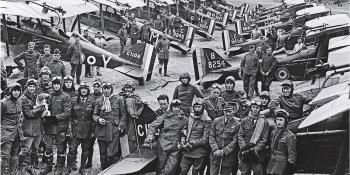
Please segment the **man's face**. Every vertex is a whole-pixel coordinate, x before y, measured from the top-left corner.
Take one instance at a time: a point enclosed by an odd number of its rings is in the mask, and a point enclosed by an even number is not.
[[[256,50],[259,52],[261,52],[261,46],[259,46],[259,48],[258,46]]]
[[[270,48],[269,47],[266,51],[267,54],[271,55],[272,53],[272,49]]]
[[[281,128],[285,126],[286,120],[285,122],[285,118],[281,117],[276,117],[275,121],[276,123],[277,128]]]
[[[212,98],[216,98],[219,97],[220,91],[220,90],[216,88],[211,91],[211,96]]]
[[[28,50],[31,51],[35,50],[34,49],[34,44],[29,44],[28,46]]]
[[[227,116],[232,116],[232,115],[234,111],[234,109],[232,108],[227,108],[225,109],[224,110],[224,115]]]
[[[269,101],[269,99],[265,97],[261,97],[261,102],[263,106],[267,106]]]
[[[101,39],[102,37],[102,35],[101,34],[97,34],[97,38]]]
[[[94,85],[94,92],[96,93],[101,92],[101,87],[98,85]]]
[[[59,91],[61,88],[61,84],[57,83],[55,83],[53,84],[53,88],[55,91]]]
[[[289,96],[291,92],[292,88],[288,86],[282,86],[282,92],[283,96]]]
[[[29,85],[27,88],[29,93],[32,94],[35,92],[36,88],[36,86],[34,85]]]
[[[59,60],[60,58],[60,54],[53,54],[54,59],[55,59]]]
[[[79,42],[80,40],[80,38],[79,37],[75,37],[75,42]]]
[[[202,105],[194,105],[194,107],[193,107],[195,112],[199,112],[202,111],[203,107]]]
[[[302,39],[299,38],[297,41],[299,44],[302,42]]]
[[[159,100],[158,103],[160,107],[160,109],[164,110],[164,111],[168,109],[168,106],[169,104],[167,100]]]
[[[233,91],[234,89],[234,83],[230,81],[229,81],[225,83],[225,87],[227,91]]]
[[[249,50],[250,53],[252,53],[256,50],[255,49],[254,47],[250,47]]]
[[[81,88],[80,91],[81,91],[81,95],[86,96],[88,93],[88,89],[86,88]]]
[[[18,98],[20,97],[21,91],[17,89],[12,91],[12,96],[17,99]]]
[[[109,87],[105,87],[104,89],[103,87],[103,94],[108,97],[111,93],[112,91],[113,90]]]
[[[125,89],[124,87],[125,93],[129,94],[133,93],[133,88],[131,87],[126,87]]]
[[[182,78],[180,79],[182,84],[188,84],[188,80],[189,82],[188,78]]]
[[[241,96],[239,100],[240,102],[240,104],[246,104],[247,100],[247,98],[246,94],[245,94]]]
[[[84,31],[84,36],[88,36],[88,31]]]
[[[42,79],[46,81],[49,80],[50,76],[47,74],[42,74]]]
[[[179,113],[180,111],[180,106],[174,106],[173,105],[172,110],[174,113]]]
[[[73,82],[71,81],[65,81],[65,87],[69,89],[72,88]]]
[[[45,55],[49,55],[50,53],[50,48],[44,48],[44,51]]]
[[[260,106],[256,105],[252,105],[251,108],[252,115],[255,116],[259,115],[260,110]]]

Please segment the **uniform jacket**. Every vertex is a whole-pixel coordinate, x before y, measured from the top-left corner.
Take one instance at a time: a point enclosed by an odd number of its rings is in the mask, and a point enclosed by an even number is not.
[[[159,31],[163,31],[164,27],[164,24],[162,20],[160,19],[161,20],[156,19],[154,22],[155,29]]]
[[[140,38],[142,42],[145,42],[150,40],[151,31],[150,27],[148,27],[145,25],[144,25],[141,27]]]
[[[221,158],[217,158],[212,155],[214,151],[219,149],[223,151],[224,155],[222,161],[222,165],[225,166],[230,166],[233,164],[237,163],[238,147],[237,141],[238,139],[238,134],[240,126],[239,122],[232,117],[229,121],[225,121],[228,120],[223,116],[218,118],[217,118],[213,121],[210,132],[209,137],[209,143],[212,151],[210,157],[210,158],[214,163],[215,164],[220,164]]]
[[[248,116],[250,109],[250,107],[248,106],[239,105],[239,108],[237,113],[237,117],[240,118],[244,118]]]
[[[268,107],[269,107],[271,111],[274,111],[278,106],[282,109],[285,109],[289,114],[290,120],[293,120],[298,119],[303,117],[303,105],[308,103],[310,100],[299,94],[292,94],[292,95],[290,98],[282,96],[280,96],[276,99],[275,99],[270,102]]]
[[[103,94],[101,93],[103,92],[96,92],[98,93],[94,93],[90,96],[94,99],[95,103],[99,98],[101,98]]]
[[[260,65],[258,57],[256,53],[250,54],[251,53],[247,53],[244,57],[241,62],[241,66],[242,70],[245,74],[250,74],[248,75],[255,74],[258,72]]]
[[[240,129],[238,135],[238,140],[239,146],[242,150],[243,149],[247,146],[250,145],[250,141],[255,129],[257,121],[259,118],[258,117],[254,117],[249,114],[247,118],[242,119],[242,121],[240,125]],[[264,119],[264,124],[260,137],[254,146],[255,148],[255,150],[260,151],[264,149],[265,148],[269,133],[269,125],[265,118],[261,118]]]
[[[118,32],[118,37],[119,37],[121,42],[125,43],[128,38],[128,34],[126,29],[121,28]]]
[[[35,91],[33,94],[29,94],[27,90],[25,90],[24,94],[21,96],[22,108],[24,118],[23,121],[22,127],[24,135],[24,136],[29,137],[31,137],[41,135],[42,129],[42,123],[41,116],[42,118],[42,113],[38,113],[33,110],[33,109],[36,104],[36,100],[37,94]]]
[[[133,120],[139,118],[144,108],[143,103],[140,96],[135,94],[133,94],[125,96],[125,102],[128,116],[127,114],[127,118],[128,117],[126,126],[128,135],[128,137],[134,140],[136,139],[136,136],[134,122]]]
[[[219,98],[214,99],[209,96],[209,97],[204,98],[203,104],[205,109],[208,113],[209,116],[212,120],[223,115],[222,106],[223,103],[225,103],[224,99],[221,97],[217,97]]]
[[[157,118],[156,119],[156,120],[152,122],[148,129],[147,136],[148,137],[153,137],[156,132],[158,128],[163,126],[163,128],[160,133],[160,136],[158,140],[160,146],[163,150],[168,151],[176,151],[177,149],[177,145],[179,141],[180,137],[180,132],[184,129],[187,124],[188,120],[182,111],[178,114],[176,114],[171,111],[167,111],[165,114]]]
[[[193,114],[189,117],[189,121],[187,127],[187,136],[186,141],[192,146],[192,150],[188,151],[190,152],[184,151],[183,154],[184,156],[194,158],[198,158],[205,157],[209,154],[208,148],[209,134],[212,121],[211,120],[208,115],[208,114],[204,109],[204,111],[200,118],[194,118],[191,116],[195,114]]]
[[[221,91],[220,96],[221,97],[223,98],[225,102],[230,102],[234,101],[236,102],[239,97],[236,91],[232,90],[234,91],[230,92],[225,90],[223,91]]]
[[[52,77],[56,76],[60,76],[62,77],[66,76],[66,72],[65,67],[62,61],[56,59],[52,59],[52,60],[46,63],[45,66],[47,66],[51,71],[51,75]]]
[[[283,129],[277,129],[273,131],[272,130],[271,143],[271,159],[268,166],[267,171],[268,174],[277,174],[282,175],[287,174],[287,162],[294,164],[296,164],[296,159],[297,155],[296,148],[296,136],[290,131],[285,128],[281,128]]]
[[[95,130],[95,134],[98,140],[112,141],[112,137],[118,136],[119,134],[119,128],[124,129],[126,128],[126,111],[125,104],[123,98],[115,94],[111,94],[111,96],[105,98],[109,98],[112,112],[106,112],[105,110],[101,110],[104,102],[104,97],[99,98],[95,103],[93,119],[97,122]],[[98,121],[99,118],[104,118],[102,119],[106,120],[106,124],[104,125],[99,124]]]
[[[31,52],[33,53],[29,53],[28,51],[24,51],[26,52],[23,52],[14,58],[14,62],[20,67],[23,67],[26,73],[27,71],[28,73],[28,77],[32,77],[34,75],[35,78],[38,72],[37,67],[37,59],[38,61],[40,54],[36,51]],[[25,64],[25,68],[23,65],[21,61],[22,60],[24,60]]]
[[[179,99],[185,107],[186,106],[191,106],[192,104],[193,99],[195,95],[199,98],[204,98],[202,94],[196,86],[189,84],[185,86],[181,84],[176,87],[174,91],[173,99]]]
[[[76,89],[71,88],[71,89],[64,90],[64,93],[68,94],[70,98],[76,97],[78,95],[75,90]],[[73,85],[74,87],[74,84]]]
[[[158,59],[169,59],[169,40],[165,39],[164,41],[164,39],[160,39],[157,43],[156,48],[158,52]]]
[[[182,23],[182,22],[181,18],[176,16],[174,19],[174,27],[177,28],[181,27]]]
[[[1,144],[5,141],[14,141],[17,134],[17,132],[22,140],[23,136],[23,133],[20,120],[21,120],[22,110],[21,102],[20,99],[19,99],[15,101],[11,99],[13,98],[5,98],[1,100]]]
[[[68,94],[64,93],[61,89],[60,91],[54,91],[54,92],[49,95],[51,95],[48,101],[49,103],[49,109],[51,113],[52,117],[53,115],[57,119],[57,123],[48,123],[44,124],[45,126],[45,130],[46,134],[57,134],[64,133],[67,131],[68,127],[68,120],[70,119],[71,115],[71,100]]]
[[[44,55],[41,55],[37,61],[37,70],[39,75],[40,73],[41,68],[45,66],[46,63],[51,61],[53,59],[53,55],[51,54],[47,55],[43,54]]]
[[[82,51],[82,47],[80,43],[79,43],[73,42],[75,43],[72,43],[69,47],[67,51],[67,54],[70,58],[70,63],[73,64],[82,64],[81,57]]]
[[[263,54],[262,60],[260,66],[260,72],[263,73],[269,72],[269,75],[274,75],[274,72],[277,66],[277,62],[276,58],[272,55]]]
[[[136,39],[140,38],[140,32],[138,28],[137,27],[136,23],[132,22],[130,24],[130,38],[136,38]]]
[[[91,132],[93,132],[92,128],[92,124],[94,123],[93,119],[94,105],[94,99],[91,97],[87,97],[84,103],[83,102],[82,103],[80,98],[76,96],[72,98],[72,131],[73,137],[78,138],[89,138],[91,134]]]

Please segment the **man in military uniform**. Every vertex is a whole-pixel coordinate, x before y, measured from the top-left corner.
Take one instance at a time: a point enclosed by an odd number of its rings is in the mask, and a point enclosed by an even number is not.
[[[90,92],[89,87],[86,82],[82,82],[78,89],[78,96],[72,98],[72,113],[71,120],[72,124],[71,137],[69,141],[69,150],[67,158],[67,162],[68,172],[71,172],[76,159],[78,146],[81,145],[82,149],[81,156],[81,165],[79,171],[80,174],[84,174],[85,170],[85,167],[89,152],[89,147],[94,145],[90,145],[90,141],[91,133],[93,132],[92,128],[93,122],[94,99],[90,96]]]
[[[183,154],[180,165],[181,169],[181,175],[187,175],[192,165],[193,166],[192,171],[192,175],[197,175],[201,174],[201,171],[204,167],[209,151],[207,145],[208,145],[209,133],[212,122],[208,115],[208,114],[204,108],[203,99],[199,98],[194,101],[193,106],[193,113],[192,111],[189,117],[189,120],[186,131],[186,135],[185,144],[180,143],[180,148]]]
[[[221,91],[220,96],[221,97],[223,98],[225,102],[237,101],[238,97],[238,95],[236,91],[234,90],[235,86],[235,78],[232,76],[228,76],[225,80],[225,90]]]
[[[169,41],[166,37],[165,34],[163,34],[161,39],[157,42],[156,47],[156,49],[158,53],[158,60],[160,65],[163,66],[164,66],[164,76],[166,76],[168,77],[167,73],[167,69],[169,60],[169,50],[170,44],[169,46]],[[162,72],[162,68],[159,68],[159,73],[161,76]]]
[[[175,88],[173,96],[173,99],[178,99],[180,100],[182,104],[181,109],[185,114],[187,116],[188,116],[190,111],[189,110],[192,105],[193,100],[194,96],[198,97],[199,98],[204,98],[202,94],[199,89],[195,86],[190,84],[190,80],[191,80],[190,76],[188,72],[185,72],[180,75],[179,79],[181,83],[181,85],[179,85]]]
[[[40,77],[37,82],[38,94],[42,93],[46,93],[49,94],[53,91],[51,79],[51,71],[48,67],[44,66],[40,71]]]
[[[38,60],[37,61],[37,70],[39,75],[40,73],[41,68],[45,66],[46,63],[51,61],[53,59],[53,55],[50,53],[51,49],[51,46],[47,44],[45,44],[44,47],[44,54],[40,56]]]
[[[52,171],[54,149],[55,145],[57,149],[57,161],[56,165],[55,174],[59,175],[63,174],[63,170],[65,163],[66,157],[65,153],[66,149],[66,138],[68,122],[71,116],[71,100],[68,94],[64,93],[62,90],[62,78],[59,76],[57,76],[52,79],[53,93],[50,94],[51,96],[48,101],[49,105],[50,115],[44,116],[43,120],[45,133],[43,138],[46,148],[44,155],[47,161],[44,170],[41,174],[47,174]]]
[[[203,106],[208,113],[209,117],[213,120],[218,117],[222,116],[223,115],[222,106],[224,103],[225,102],[223,98],[219,96],[221,90],[219,86],[219,84],[215,83],[211,86],[211,93],[209,97],[204,98]]]
[[[309,103],[311,99],[308,99],[303,96],[299,94],[293,94],[294,89],[294,85],[291,80],[287,80],[282,83],[282,95],[278,97],[278,98],[271,101],[269,105],[267,110],[263,111],[263,113],[270,111],[274,111],[278,106],[282,109],[285,109],[289,114],[289,121],[291,120],[295,120],[303,117],[303,105]]]
[[[123,23],[123,27],[118,31],[118,36],[120,40],[121,49],[120,50],[120,54],[122,54],[124,50],[124,48],[126,44],[126,42],[128,38],[128,33],[126,28],[126,24],[124,23]]]
[[[119,151],[118,147],[119,143],[119,133],[125,131],[126,127],[126,113],[125,104],[123,98],[113,93],[113,87],[111,83],[104,83],[102,86],[103,96],[96,101],[95,105],[93,118],[96,123],[95,133],[98,143],[100,152],[100,156],[101,168],[103,170],[114,163],[116,163],[119,159],[118,155]]]
[[[170,106],[170,110],[163,115],[159,117],[154,121],[151,124],[148,129],[147,135],[145,141],[146,142],[150,143],[154,141],[155,137],[154,135],[159,127],[163,126],[162,130],[159,137],[157,147],[157,154],[159,162],[157,169],[157,174],[162,174],[175,175],[175,174],[180,156],[180,152],[177,147],[178,143],[180,142],[180,138],[181,132],[187,124],[188,120],[184,113],[181,109],[181,101],[176,99],[171,102]]]
[[[266,50],[266,54],[263,54],[262,59],[260,66],[261,82],[261,90],[264,91],[268,91],[270,90],[270,86],[274,77],[276,68],[277,68],[277,62],[276,58],[272,55],[272,48],[270,47],[269,46]]]
[[[160,116],[162,115],[168,110],[169,106],[169,97],[165,94],[163,94],[159,96],[158,95],[157,99],[159,107],[160,108],[155,111],[159,117]]]
[[[42,115],[45,110],[45,105],[41,104],[42,105],[36,105],[36,100],[38,95],[37,90],[37,83],[35,79],[29,79],[26,84],[27,89],[24,92],[20,99],[22,107],[23,115],[24,117],[22,127],[24,135],[24,138],[21,143],[21,151],[19,155],[19,166],[22,173],[25,173],[26,171],[31,172],[30,166],[32,162],[35,168],[38,164],[38,155],[37,151],[39,150],[39,146],[41,142],[43,134],[42,135],[41,119]]]
[[[238,104],[233,102],[229,102],[224,104],[223,109],[224,107],[224,115],[218,118],[214,119],[211,128],[209,136],[209,143],[212,151],[210,155],[210,175],[216,175],[220,174],[225,175],[236,174],[238,167],[238,151],[239,149],[237,144],[238,140],[239,122],[234,117],[238,109]]]
[[[239,107],[237,114],[237,117],[241,119],[245,118],[249,114],[250,108],[246,93],[243,91],[239,91],[237,92],[239,99],[238,97]]]
[[[271,158],[267,168],[267,174],[275,175],[276,174],[286,175],[290,175],[294,173],[296,166],[296,159],[297,155],[296,148],[296,137],[291,131],[287,129],[289,115],[287,111],[282,109],[276,111],[275,120],[277,129],[272,132],[271,139]]]
[[[261,101],[258,99],[252,99],[250,106],[250,111],[248,117],[244,118],[241,123],[238,135],[238,141],[240,149],[240,155],[239,153],[240,163],[240,170],[242,175],[250,175],[252,170],[254,174],[264,174],[264,169],[263,165],[265,158],[264,159],[265,148],[269,133],[269,125],[265,118],[259,114],[261,110]]]
[[[67,51],[67,55],[70,59],[71,69],[71,75],[73,78],[76,77],[76,80],[77,84],[80,84],[80,80],[82,65],[84,60],[82,58],[82,45],[81,45],[79,36],[74,34],[73,36],[75,39],[74,43],[73,43],[69,46]]]
[[[60,51],[57,47],[54,51],[53,56],[53,58],[45,64],[51,71],[52,77],[57,76],[61,76],[62,78],[66,76],[66,71],[65,66],[61,60],[60,62],[60,56],[61,58]]]
[[[254,45],[250,45],[249,48],[249,53],[246,54],[242,60],[240,64],[240,67],[242,71],[243,80],[243,84],[244,90],[246,93],[249,99],[250,99],[253,97],[257,81],[257,75],[260,65],[258,57],[256,53],[255,52],[255,47]]]
[[[39,58],[40,54],[36,51],[34,50],[35,44],[34,42],[29,42],[28,45],[28,50],[23,52],[19,55],[14,58],[14,62],[18,65],[20,70],[23,70],[24,68],[24,78],[38,78],[37,72],[38,74],[37,67],[37,61]],[[25,64],[25,67],[21,61],[20,60],[24,60]]]
[[[23,139],[23,133],[21,125],[21,117],[22,113],[21,100],[19,100],[20,96],[22,92],[21,89],[21,85],[17,83],[9,86],[9,98],[5,98],[1,100],[1,175],[15,174],[18,163],[18,153],[20,144],[20,140]]]

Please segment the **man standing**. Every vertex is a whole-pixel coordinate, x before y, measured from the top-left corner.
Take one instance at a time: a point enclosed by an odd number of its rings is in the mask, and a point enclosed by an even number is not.
[[[124,22],[122,27],[118,32],[118,36],[120,40],[121,50],[120,49],[120,54],[122,54],[125,46],[126,44],[126,42],[128,38],[128,33],[126,28],[126,24]]]
[[[271,47],[273,51],[276,49],[276,44],[278,37],[276,31],[276,30],[273,26],[268,32],[266,36],[267,40],[266,43]]]
[[[287,111],[282,109],[276,111],[275,117],[275,121],[277,129],[272,132],[271,139],[271,158],[267,168],[267,174],[276,175],[274,174],[290,175],[294,173],[296,166],[296,159],[297,155],[296,148],[296,137],[291,131],[287,129],[289,115]]]
[[[181,175],[187,175],[192,165],[193,166],[192,171],[192,175],[199,175],[204,166],[209,152],[207,147],[208,143],[210,127],[212,122],[207,113],[205,109],[204,110],[203,100],[199,98],[194,101],[193,108],[193,113],[192,111],[189,117],[189,120],[186,131],[186,135],[185,144],[180,144],[180,148],[183,154],[180,165],[181,169]]]
[[[24,118],[22,126],[24,138],[21,142],[21,151],[19,155],[19,166],[22,173],[28,172],[32,172],[30,168],[31,162],[34,166],[38,164],[38,155],[37,151],[39,150],[39,146],[43,136],[42,131],[42,126],[41,117],[45,109],[45,105],[36,106],[36,102],[38,94],[37,91],[37,83],[35,79],[29,79],[26,84],[27,89],[24,92],[20,99],[22,104],[22,109]]]
[[[165,94],[163,94],[159,96],[158,95],[157,99],[159,107],[160,108],[155,111],[159,117],[160,116],[162,115],[168,110],[169,106],[169,97]]]
[[[89,31],[86,27],[84,30],[83,37],[93,44],[95,44],[95,40],[90,36],[89,35]],[[93,67],[87,63],[85,63],[85,77],[90,78],[92,77],[91,67]]]
[[[34,50],[35,46],[35,43],[33,42],[29,42],[28,45],[28,50],[23,52],[15,57],[14,60],[14,62],[18,65],[20,70],[23,70],[24,68],[24,78],[38,78],[37,62],[39,58],[40,54],[36,51]],[[20,60],[24,60],[25,66],[23,64]]]
[[[156,20],[154,21],[155,29],[159,31],[163,32],[164,28],[164,24],[161,18],[160,14],[158,14]]]
[[[38,94],[42,93],[46,93],[49,94],[53,91],[51,79],[51,71],[48,67],[44,66],[40,71],[40,77],[37,82]]]
[[[60,56],[61,58],[60,51],[57,47],[54,51],[53,57],[51,61],[49,61],[44,65],[47,66],[51,71],[51,73],[54,78],[54,76],[58,76],[62,77],[62,78],[66,76],[66,72],[65,67],[62,61],[60,61]]]
[[[53,59],[53,55],[50,53],[51,49],[51,46],[47,44],[45,44],[44,47],[44,54],[40,56],[38,60],[37,61],[37,70],[39,75],[40,73],[41,68],[45,66],[46,63],[51,61]]]
[[[272,48],[270,47],[266,49],[266,54],[263,54],[262,60],[260,65],[261,81],[261,91],[268,91],[270,90],[270,86],[274,77],[276,68],[277,66],[277,62],[276,58],[272,55]]]
[[[99,148],[100,152],[100,161],[102,170],[117,162],[119,158],[118,155],[119,151],[118,147],[119,143],[119,133],[125,131],[126,127],[126,113],[125,104],[123,98],[113,93],[113,87],[111,83],[104,83],[102,87],[103,96],[96,101],[94,111],[93,119],[97,124],[95,130],[95,134],[98,141]]]
[[[234,117],[236,113],[238,108],[238,104],[233,102],[224,104],[224,115],[218,118],[214,119],[210,132],[209,137],[209,143],[212,151],[210,155],[210,175],[217,175],[219,174],[224,175],[236,174],[238,169],[238,143],[237,145],[238,137],[237,137],[239,130],[239,123]]]
[[[235,86],[235,78],[232,76],[228,76],[225,80],[225,90],[221,91],[220,96],[221,97],[223,98],[225,102],[237,101],[238,97],[238,95],[236,91],[234,90]]]
[[[242,119],[246,117],[247,116],[248,116],[250,109],[250,108],[247,97],[246,93],[243,91],[239,91],[237,92],[239,99],[238,97],[239,107],[237,114],[237,117]]]
[[[303,96],[299,94],[293,94],[294,88],[294,84],[289,80],[285,80],[282,84],[282,95],[278,97],[278,98],[271,101],[269,105],[269,109],[268,109],[262,112],[264,113],[268,111],[274,111],[278,106],[282,109],[284,109],[289,113],[289,117],[288,119],[289,121],[298,119],[303,117],[303,106],[304,104],[308,104],[311,100],[312,99],[308,99]]]
[[[190,84],[190,80],[191,80],[190,76],[188,72],[185,72],[180,75],[179,79],[181,83],[181,84],[176,87],[174,91],[173,98],[174,99],[178,99],[182,102],[181,109],[185,114],[187,117],[189,114],[189,109],[192,105],[193,100],[194,96],[198,97],[199,98],[204,98],[202,94],[199,89],[195,86]]]
[[[21,100],[19,100],[20,96],[22,92],[21,89],[21,85],[17,83],[9,86],[9,98],[5,98],[1,100],[1,175],[15,174],[16,169],[18,164],[18,152],[20,144],[20,140],[23,139],[23,133],[21,125],[21,117],[22,113]]]
[[[96,36],[94,40],[95,45],[103,49],[105,49],[107,47],[107,43],[105,39],[102,37],[101,32],[97,32]],[[102,76],[102,74],[100,72],[100,67],[96,66],[96,70],[97,76]],[[91,71],[93,72],[93,68],[94,69],[93,67]]]
[[[89,147],[94,145],[90,144],[91,133],[93,132],[92,127],[94,121],[93,121],[94,99],[90,97],[90,92],[89,87],[86,82],[82,82],[78,89],[78,96],[72,98],[72,133],[70,133],[71,137],[69,140],[69,151],[67,157],[67,163],[68,173],[70,173],[75,163],[77,155],[77,150],[79,145],[81,144],[82,151],[81,154],[81,163],[79,171],[80,174],[84,175],[85,171],[85,167],[89,152]]]
[[[130,30],[131,46],[135,45],[137,42],[137,41],[140,37],[140,33],[138,27],[137,27],[135,18],[133,13],[132,13],[129,20],[128,26],[130,29]]]
[[[223,98],[219,96],[219,95],[221,91],[219,84],[215,83],[211,86],[211,93],[209,97],[204,98],[203,106],[208,113],[208,116],[213,120],[218,117],[222,116],[222,106],[224,103],[225,102]]]
[[[75,42],[70,45],[68,49],[67,54],[70,58],[71,70],[71,76],[74,78],[76,75],[76,80],[77,84],[80,84],[80,80],[82,65],[84,61],[82,50],[82,47],[80,43],[80,39],[78,35],[73,35],[74,39],[75,37]]]
[[[170,106],[170,110],[163,115],[159,117],[154,121],[149,126],[145,142],[150,143],[154,141],[155,137],[154,135],[159,127],[163,126],[162,132],[161,132],[158,140],[157,149],[157,154],[159,161],[157,168],[157,174],[161,174],[174,175],[177,168],[180,156],[180,152],[177,148],[178,143],[180,142],[180,138],[181,132],[185,127],[188,121],[188,120],[184,113],[181,109],[181,101],[176,99],[171,102]]]
[[[55,174],[61,175],[63,174],[66,157],[65,153],[66,145],[66,136],[68,128],[68,122],[71,116],[71,101],[69,95],[62,91],[62,78],[59,76],[57,76],[52,79],[53,93],[49,94],[52,95],[48,101],[49,105],[49,110],[51,114],[43,117],[44,128],[45,132],[43,140],[46,146],[46,149],[44,155],[47,161],[45,167],[43,174],[47,174],[52,171],[54,150],[55,145],[57,149],[57,161],[56,165]]]
[[[255,47],[254,45],[250,45],[249,48],[249,53],[246,54],[242,60],[240,66],[242,71],[243,77],[243,82],[244,90],[247,94],[249,99],[251,99],[253,97],[255,88],[257,81],[256,82],[257,74],[257,73],[259,69],[259,60],[257,55],[255,52]]]
[[[141,28],[140,32],[141,36],[140,35],[141,42],[144,42],[150,44],[150,39],[151,31],[150,26],[148,21],[147,20]]]
[[[261,101],[258,99],[253,99],[251,102],[250,111],[248,117],[244,118],[241,123],[238,135],[238,141],[240,149],[240,153],[239,157],[241,162],[240,163],[240,170],[242,175],[250,175],[252,170],[254,174],[260,175],[264,174],[264,169],[263,165],[264,157],[264,151],[268,137],[269,131],[269,125],[267,121],[264,117],[260,117],[259,114],[261,110]]]
[[[257,25],[256,24],[252,24],[252,28],[253,26],[254,28],[251,32],[251,39],[258,39],[261,35],[262,37],[262,34],[260,30],[259,30]]]
[[[158,53],[158,57],[159,63],[161,66],[164,66],[164,76],[169,77],[167,74],[167,67],[169,60],[169,41],[166,37],[165,34],[163,34],[161,39],[157,42],[156,49]],[[161,76],[162,70],[162,68],[159,68],[159,73]]]

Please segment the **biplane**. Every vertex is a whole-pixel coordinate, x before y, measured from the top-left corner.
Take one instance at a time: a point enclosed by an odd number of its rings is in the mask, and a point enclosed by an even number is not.
[[[206,7],[202,5],[201,6],[202,13],[207,15],[215,19],[217,21],[215,22],[216,26],[217,26],[223,29],[227,27],[228,20],[229,14],[230,13],[224,12],[220,12],[210,7]]]
[[[306,48],[297,53],[290,55],[283,53],[275,55],[278,63],[278,67],[275,74],[276,79],[281,81],[289,78],[298,79],[306,79],[311,78],[309,72],[312,72],[318,62],[327,62],[328,58],[328,49],[329,39],[335,37],[349,34],[350,18],[344,14],[337,14],[339,15],[334,15],[322,17],[309,21],[305,25],[310,29],[306,31]],[[213,50],[209,48],[197,48],[193,53],[193,61],[196,81],[197,80],[206,87],[214,82],[223,82],[227,76],[233,76],[239,79],[241,78],[240,73],[240,63],[246,53],[239,54],[231,57],[229,59],[225,59]],[[334,20],[336,19],[342,19],[340,20]]]
[[[113,69],[125,75],[137,80],[142,85],[146,81],[151,79],[154,64],[156,56],[155,47],[149,44],[141,43],[135,45],[119,56],[96,46],[88,41],[76,31],[74,31],[74,27],[78,24],[78,31],[80,31],[80,19],[79,15],[83,13],[88,13],[92,11],[96,11],[98,8],[92,4],[82,1],[74,1],[64,0],[60,1],[46,0],[32,2],[28,0],[26,3],[2,1],[1,6],[3,17],[8,16],[8,17],[15,16],[16,21],[8,20],[12,18],[3,18],[1,26],[1,40],[7,44],[8,54],[10,50],[15,54],[22,52],[24,47],[19,47],[27,44],[30,41],[35,41],[39,52],[44,44],[49,44],[53,48],[59,48],[62,54],[62,58],[67,58],[66,53],[69,45],[75,41],[72,35],[78,36],[82,45],[82,51],[85,58],[84,64],[86,64]],[[72,27],[67,33],[65,21],[68,17],[75,17]],[[57,8],[63,9],[60,11],[65,11],[64,15],[58,15]],[[55,19],[60,21],[56,24],[53,23]],[[58,26],[62,21],[63,29]],[[49,9],[47,13],[42,9]]]

